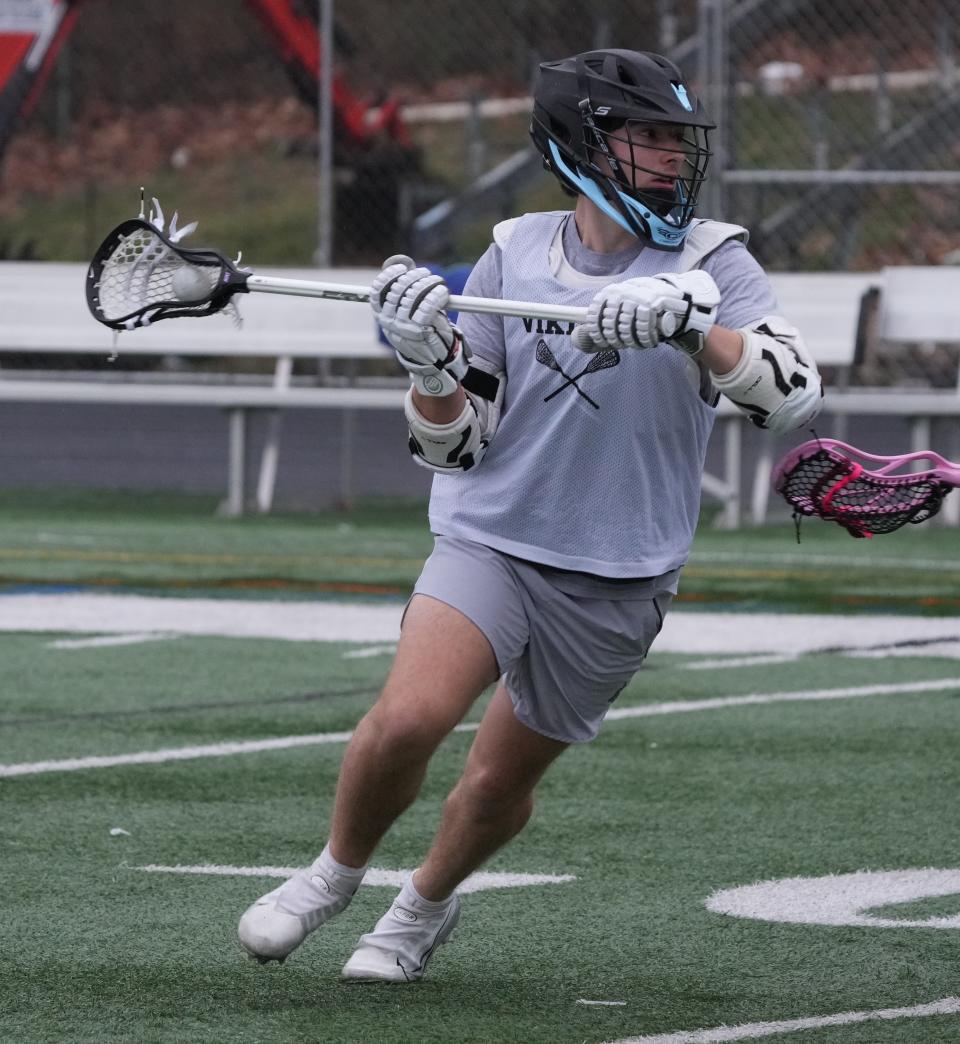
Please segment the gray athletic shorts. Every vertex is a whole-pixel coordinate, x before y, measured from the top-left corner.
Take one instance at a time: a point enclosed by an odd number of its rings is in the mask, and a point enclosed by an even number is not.
[[[680,569],[646,580],[611,581],[528,562],[465,539],[439,536],[414,590],[456,608],[475,624],[490,642],[519,722],[541,734],[570,744],[594,739],[609,707],[640,667],[663,622],[664,615],[676,591]]]

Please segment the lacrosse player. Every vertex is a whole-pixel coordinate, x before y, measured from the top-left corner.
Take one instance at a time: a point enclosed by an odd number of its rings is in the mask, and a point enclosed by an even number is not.
[[[314,930],[348,905],[382,836],[416,796],[432,754],[486,688],[499,680],[429,851],[372,932],[363,936],[341,973],[346,979],[405,983],[419,980],[437,946],[447,941],[461,913],[456,887],[526,825],[540,776],[568,745],[594,739],[612,702],[640,668],[677,588],[698,519],[701,475],[719,396],[725,394],[761,427],[779,433],[808,424],[821,407],[821,380],[798,331],[780,316],[768,280],[746,248],[746,229],[693,217],[708,163],[709,119],[675,64],[655,54],[604,49],[541,65],[530,132],[545,164],[575,201],[573,212],[532,213],[500,223],[464,290],[467,294],[588,306],[583,324],[466,314],[457,328],[445,315],[449,294],[443,279],[405,258],[390,258],[372,286],[371,307],[412,381],[405,408],[413,460],[435,472],[429,521],[436,540],[405,613],[396,659],[379,700],[359,724],[343,758],[328,844],[314,863],[253,904],[240,919],[239,940],[258,960],[284,959]]]

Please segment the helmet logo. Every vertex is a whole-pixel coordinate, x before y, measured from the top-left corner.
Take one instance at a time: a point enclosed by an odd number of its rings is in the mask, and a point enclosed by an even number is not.
[[[675,83],[671,83],[674,93],[681,104],[688,112],[693,112],[693,108],[689,100],[685,86],[683,84]]]

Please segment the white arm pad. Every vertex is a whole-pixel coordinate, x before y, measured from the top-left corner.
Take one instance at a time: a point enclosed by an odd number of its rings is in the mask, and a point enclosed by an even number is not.
[[[447,424],[435,424],[425,419],[414,404],[412,386],[405,399],[404,408],[409,430],[409,448],[417,464],[439,473],[452,474],[469,470],[479,463],[498,425],[505,387],[505,374],[490,375],[496,383],[495,396],[492,400],[465,389],[467,400],[460,416]],[[483,369],[482,360],[475,359],[476,369]]]
[[[799,428],[810,422],[821,410],[823,395],[822,383],[817,368],[798,331],[780,316],[767,316],[750,326],[738,330],[744,340],[744,349],[739,361],[731,372],[721,375],[711,374],[711,380],[716,389],[725,395],[759,427],[781,433]]]

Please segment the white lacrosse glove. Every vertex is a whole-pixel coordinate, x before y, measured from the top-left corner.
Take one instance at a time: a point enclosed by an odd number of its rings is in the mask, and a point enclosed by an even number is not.
[[[449,302],[449,290],[442,277],[415,265],[409,257],[398,255],[387,259],[371,286],[370,303],[380,327],[397,354],[399,362],[411,375],[413,386],[426,396],[445,396],[454,392],[468,368],[469,351],[458,329],[451,324],[444,310]]]
[[[712,277],[701,269],[683,273],[665,273],[650,277],[640,277],[607,286],[597,293],[588,307],[587,321],[573,331],[574,343],[583,350],[593,352],[609,349],[650,348],[664,342],[691,355],[697,355],[702,349],[705,336],[715,323],[720,294]]]

